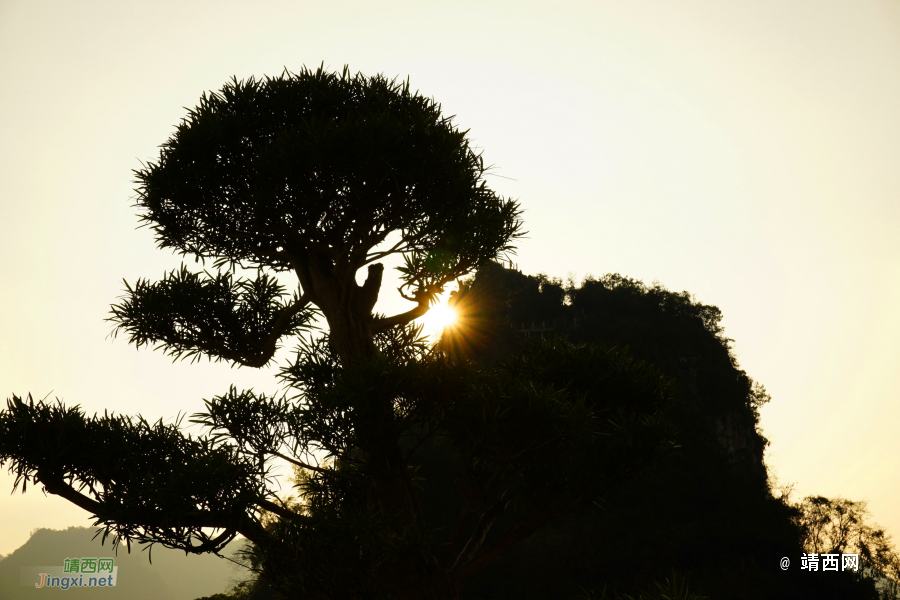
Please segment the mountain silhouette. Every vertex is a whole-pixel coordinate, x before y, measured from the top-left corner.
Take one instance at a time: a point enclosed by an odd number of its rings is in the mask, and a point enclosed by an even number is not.
[[[0,600],[50,599],[54,598],[120,600],[158,600],[162,598],[174,600],[187,600],[222,592],[236,580],[244,578],[249,574],[231,561],[212,555],[187,555],[183,552],[158,546],[152,547],[152,557],[141,547],[133,544],[130,554],[123,544],[115,552],[110,538],[102,545],[99,536],[94,540],[95,528],[71,527],[65,530],[37,529],[24,545],[5,557],[0,557]],[[34,567],[49,566],[63,567],[65,558],[113,557],[118,568],[117,586],[101,590],[97,588],[36,588],[27,573]],[[236,540],[222,554],[230,557],[242,544]]]

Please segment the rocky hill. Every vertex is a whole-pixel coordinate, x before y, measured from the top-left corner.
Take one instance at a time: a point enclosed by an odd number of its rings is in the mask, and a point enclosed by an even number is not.
[[[488,264],[452,298],[460,315],[459,325],[445,331],[441,344],[448,351],[481,361],[501,360],[523,343],[539,343],[549,337],[566,337],[571,341],[625,347],[633,354],[675,380],[681,399],[667,413],[677,432],[678,450],[646,472],[609,493],[597,507],[548,526],[505,555],[463,591],[467,599],[577,597],[582,589],[595,589],[598,598],[604,585],[636,596],[676,572],[687,579],[693,590],[713,598],[748,599],[763,598],[853,598],[824,579],[805,580],[795,572],[782,572],[777,563],[782,556],[800,557],[800,532],[793,509],[771,495],[764,459],[767,442],[759,430],[759,407],[770,399],[767,393],[739,367],[721,325],[721,310],[698,302],[687,292],[678,293],[617,275],[586,279],[581,285]]]

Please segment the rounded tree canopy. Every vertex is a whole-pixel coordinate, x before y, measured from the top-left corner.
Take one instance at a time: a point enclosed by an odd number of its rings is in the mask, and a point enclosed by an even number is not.
[[[137,172],[138,206],[145,210],[141,220],[154,229],[159,245],[224,264],[297,270],[299,262],[314,261],[348,277],[356,270],[391,253],[409,253],[403,278],[420,295],[427,287],[459,277],[510,248],[509,241],[520,234],[518,203],[498,197],[483,181],[485,169],[480,155],[472,150],[464,132],[456,128],[435,101],[410,92],[409,83],[377,77],[327,72],[321,68],[259,79],[232,80],[217,93],[205,94],[161,149],[158,161]],[[395,244],[386,250],[374,251],[393,232],[400,232]]]

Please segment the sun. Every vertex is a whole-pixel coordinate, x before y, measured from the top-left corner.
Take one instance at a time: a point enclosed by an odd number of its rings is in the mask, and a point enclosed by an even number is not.
[[[440,298],[438,303],[432,306],[420,321],[424,327],[424,333],[436,341],[440,337],[446,327],[453,325],[457,319],[457,314],[454,308],[448,305],[446,298]]]
[[[445,303],[441,303],[432,307],[425,316],[428,325],[436,329],[442,329],[454,323],[456,319],[456,311]]]

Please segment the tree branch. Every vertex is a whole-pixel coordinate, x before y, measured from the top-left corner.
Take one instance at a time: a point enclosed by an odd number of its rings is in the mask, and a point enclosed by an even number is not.
[[[407,239],[402,239],[392,247],[390,249],[372,254],[366,254],[364,265],[381,259],[392,254],[404,251],[400,249],[403,244],[408,244]]]
[[[449,564],[453,551],[462,535],[472,516],[476,514],[483,507],[486,502],[483,495],[480,501],[475,500],[475,489],[470,485],[465,490],[459,489],[466,496],[466,505],[457,516],[449,541],[446,548],[442,554],[440,561],[444,568],[449,568]]]
[[[370,328],[373,334],[377,333],[397,325],[404,325],[422,316],[428,312],[429,308],[429,302],[426,297],[425,299],[420,299],[417,306],[409,311],[389,317],[374,320]]]
[[[464,565],[476,554],[481,547],[489,530],[498,517],[506,510],[510,503],[510,499],[501,496],[501,499],[483,513],[476,526],[466,545],[460,553],[451,570],[455,570],[457,566]]]
[[[115,522],[104,515],[110,512],[110,508],[103,503],[88,497],[74,489],[71,485],[66,483],[61,476],[49,476],[44,473],[38,472],[34,479],[43,485],[47,492],[62,497],[90,513],[100,520],[130,525],[136,525],[145,529],[149,527],[163,529],[177,527],[222,529],[227,531],[239,533],[252,542],[260,545],[265,544],[267,534],[262,526],[248,518],[246,514],[241,514],[236,523],[233,516],[200,512],[188,518],[182,516],[177,523],[171,523],[156,511],[152,514],[143,514],[133,522],[116,518]],[[197,551],[205,551],[199,547]]]
[[[327,469],[311,465],[287,456],[276,451],[273,451],[272,454],[281,458],[293,464],[312,471],[333,475],[353,481],[363,483],[367,482],[363,478],[357,477],[340,472],[333,469]]]
[[[516,526],[509,530],[499,539],[492,544],[481,554],[471,559],[467,563],[461,564],[458,570],[454,568],[456,572],[456,578],[460,581],[464,581],[469,578],[489,564],[513,544],[529,536],[550,519],[554,515],[546,515],[536,518]]]
[[[305,293],[295,302],[285,308],[276,320],[269,335],[263,343],[262,348],[262,353],[256,358],[249,360],[240,360],[241,364],[252,367],[262,367],[273,357],[277,347],[277,342],[290,322],[290,320],[304,309],[308,305],[310,301]]]
[[[369,265],[367,277],[363,285],[358,291],[357,300],[363,313],[367,315],[371,314],[377,301],[382,281],[384,268],[382,264],[378,263],[379,264]]]
[[[258,506],[286,520],[291,520],[297,518],[303,517],[303,515],[291,511],[286,508],[268,500],[263,499],[263,500],[257,502]]]

